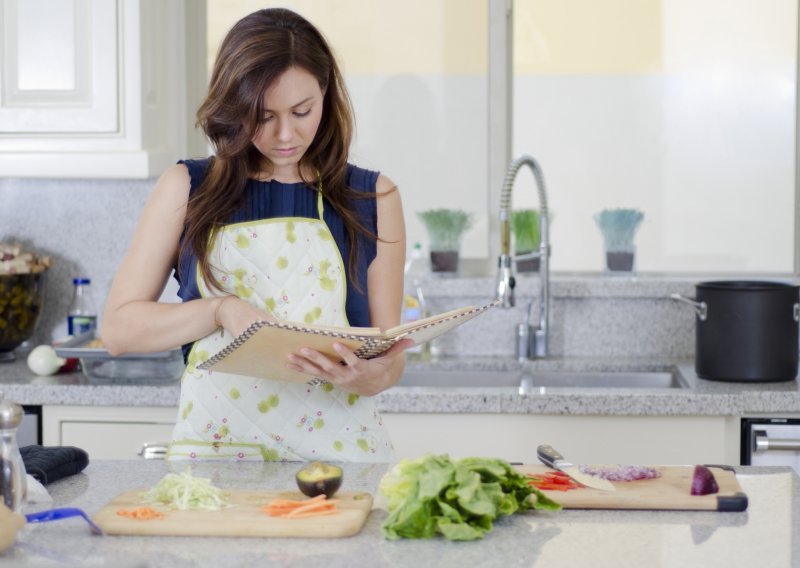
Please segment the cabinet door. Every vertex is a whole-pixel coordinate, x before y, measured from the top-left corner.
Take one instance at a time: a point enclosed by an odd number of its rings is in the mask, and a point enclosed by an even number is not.
[[[45,406],[42,411],[43,445],[59,445],[79,447],[87,451],[91,459],[136,459],[144,444],[166,444],[170,441],[176,417],[176,408],[138,407],[115,407]]]
[[[397,458],[415,458],[426,453],[448,454],[452,457],[494,457],[513,462],[538,463],[536,447],[545,443],[553,445],[573,463],[670,465],[708,463],[739,465],[739,418],[720,416],[590,416],[507,414],[384,414],[383,418],[393,442]]]
[[[87,0],[4,0],[0,2],[3,44],[2,53],[2,95],[0,99],[0,131],[3,135],[42,134],[115,133],[119,130],[118,91],[117,3],[113,1],[91,2]],[[24,149],[29,141],[16,139],[17,151]]]
[[[205,2],[198,0],[0,0],[0,171],[7,177],[101,178],[143,178],[159,175],[164,169],[187,155],[204,155],[207,149],[202,131],[194,127],[194,113],[205,86],[205,27],[196,23],[205,13]]]

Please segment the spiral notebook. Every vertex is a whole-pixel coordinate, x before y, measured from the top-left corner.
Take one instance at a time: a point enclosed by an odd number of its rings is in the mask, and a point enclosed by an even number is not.
[[[302,383],[311,381],[309,376],[286,368],[289,354],[298,352],[304,346],[318,351],[339,363],[341,359],[332,346],[335,341],[350,347],[360,358],[369,359],[380,355],[401,339],[408,338],[419,344],[432,340],[481,314],[499,302],[495,301],[481,307],[468,306],[394,327],[384,332],[377,328],[339,327],[305,325],[292,322],[256,322],[218,353],[199,365],[198,369]]]

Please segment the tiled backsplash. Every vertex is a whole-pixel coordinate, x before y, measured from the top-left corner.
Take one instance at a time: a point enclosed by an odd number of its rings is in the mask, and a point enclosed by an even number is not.
[[[0,241],[21,241],[26,248],[53,257],[55,264],[49,272],[45,312],[32,340],[32,344],[45,343],[65,332],[66,313],[71,299],[73,277],[84,276],[92,279],[92,294],[98,309],[102,310],[115,271],[133,234],[138,217],[155,180],[34,180],[0,179]],[[694,296],[694,283],[704,279],[697,276],[648,275],[623,277],[594,274],[555,275],[551,279],[551,322],[550,351],[552,356],[597,357],[627,357],[666,361],[691,359],[694,353],[695,316],[691,307],[668,298],[671,292]],[[440,353],[458,356],[514,356],[516,325],[524,320],[527,300],[538,296],[538,278],[526,276],[517,278],[517,307],[508,310],[494,309],[437,340],[435,347]],[[466,305],[481,305],[492,299],[495,284],[493,276],[479,277],[445,278],[432,275],[422,283],[433,312],[440,312]],[[168,286],[165,298],[174,297],[174,286]],[[533,305],[533,321],[538,318],[538,305]]]
[[[92,298],[98,309],[102,309],[115,271],[133,234],[138,217],[155,180],[90,180],[0,179],[0,242],[21,242],[26,250],[52,257],[54,264],[47,274],[45,309],[31,343],[50,343],[52,336],[66,334],[66,316],[72,295],[72,279],[76,277],[91,277]]]
[[[584,275],[554,275],[551,279],[551,298],[549,355],[556,357],[612,357],[641,358],[663,362],[691,359],[694,353],[694,310],[669,298],[675,292],[690,296],[694,294],[694,279],[607,276],[588,273]],[[434,345],[435,350],[448,355],[515,357],[516,326],[526,319],[527,303],[534,298],[531,314],[531,322],[537,325],[539,316],[538,291],[539,277],[517,277],[516,307],[509,309],[495,308],[438,339]],[[466,305],[481,305],[492,300],[496,280],[492,277],[451,279],[432,276],[423,283],[432,311],[440,312]]]

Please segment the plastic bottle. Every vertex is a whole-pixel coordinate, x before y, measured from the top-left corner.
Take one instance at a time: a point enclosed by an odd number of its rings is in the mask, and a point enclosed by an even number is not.
[[[426,317],[429,315],[422,286],[423,279],[429,270],[420,243],[415,243],[413,250],[404,267],[404,291],[401,318],[402,323],[410,323]],[[419,345],[416,345],[406,350],[406,354],[414,358],[426,360],[430,358],[430,342]]]
[[[25,504],[27,493],[27,486],[26,471],[20,454],[16,436],[16,432],[23,418],[24,414],[22,407],[15,402],[3,398],[0,402],[0,492],[2,492],[3,503],[14,512],[20,513]]]
[[[96,328],[97,316],[97,312],[91,299],[89,286],[92,282],[87,278],[76,278],[73,280],[74,288],[74,295],[68,313],[68,334],[73,336],[88,332]]]

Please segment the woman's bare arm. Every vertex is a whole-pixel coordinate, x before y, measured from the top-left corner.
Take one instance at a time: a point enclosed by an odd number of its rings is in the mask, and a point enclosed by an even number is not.
[[[101,335],[105,346],[113,355],[129,352],[151,352],[174,348],[208,335],[217,327],[215,316],[231,333],[238,334],[254,321],[266,315],[246,302],[233,298],[222,302],[223,298],[200,299],[178,304],[157,302],[176,262],[180,238],[185,217],[190,185],[188,170],[184,165],[175,165],[168,169],[157,182],[142,212],[130,246],[115,276],[104,311],[101,327]]]

